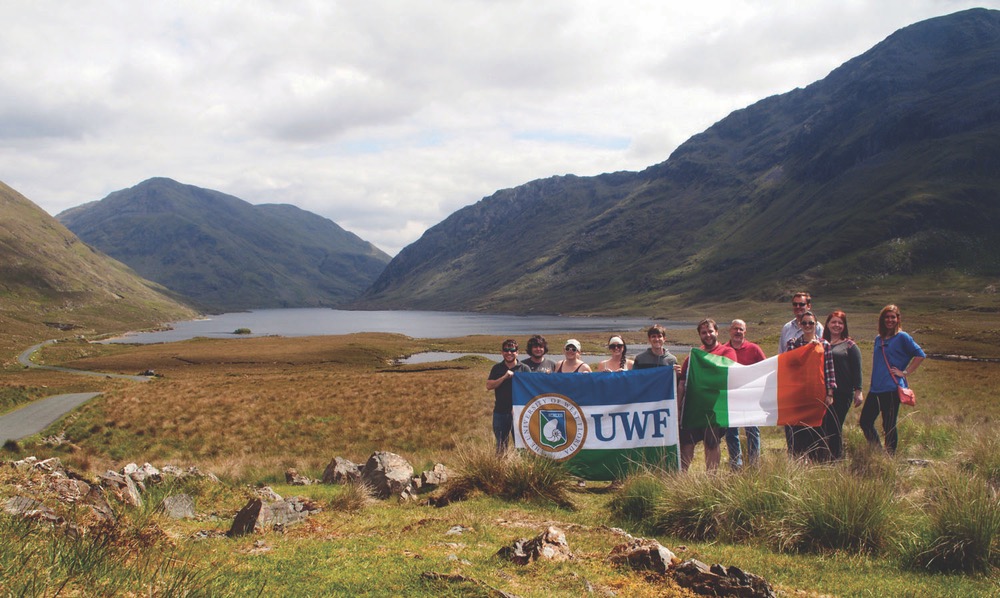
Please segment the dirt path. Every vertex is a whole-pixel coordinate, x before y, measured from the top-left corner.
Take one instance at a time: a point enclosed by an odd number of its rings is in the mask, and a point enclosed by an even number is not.
[[[0,417],[0,444],[12,440],[17,440],[40,432],[70,411],[100,394],[95,392],[56,395],[35,401]],[[81,375],[111,378],[122,378],[145,383],[150,377],[86,371],[63,367],[40,365],[31,361],[32,355],[42,347],[56,341],[47,341],[30,347],[19,355],[18,360],[25,367],[51,370]]]

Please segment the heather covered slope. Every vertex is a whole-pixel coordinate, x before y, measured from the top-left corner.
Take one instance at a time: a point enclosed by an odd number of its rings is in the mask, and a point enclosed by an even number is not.
[[[58,215],[59,220],[88,243],[129,265],[143,276],[189,298],[202,309],[229,311],[254,308],[336,306],[354,298],[373,281],[390,258],[384,252],[329,220],[290,205],[252,205],[236,197],[163,178],[154,178]]]
[[[1000,11],[975,9],[910,25],[806,88],[768,98],[736,112],[681,145],[667,160],[638,173],[623,172],[592,177],[555,177],[504,190],[455,213],[398,254],[358,304],[363,306],[516,311],[622,311],[736,298],[773,299],[800,285],[828,295],[842,295],[888,281],[914,280],[914,285],[984,289],[1000,275],[1000,244],[994,234],[1000,218]]]

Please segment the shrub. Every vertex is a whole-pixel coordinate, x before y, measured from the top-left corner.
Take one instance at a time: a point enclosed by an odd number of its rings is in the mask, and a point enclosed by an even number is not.
[[[927,518],[924,525],[902,549],[903,563],[911,568],[948,572],[988,572],[1000,564],[1000,500],[995,492],[982,478],[957,472],[950,472],[941,476],[938,487],[929,492],[926,506]]]
[[[251,329],[243,327],[236,329],[233,333],[233,334],[238,335],[247,335],[252,334],[252,333]]]

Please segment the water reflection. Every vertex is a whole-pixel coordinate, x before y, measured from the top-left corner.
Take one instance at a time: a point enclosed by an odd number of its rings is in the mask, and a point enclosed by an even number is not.
[[[174,342],[198,337],[219,338],[235,338],[234,330],[249,329],[252,333],[245,337],[276,335],[284,337],[346,334],[362,332],[384,332],[404,334],[413,338],[447,338],[481,334],[520,337],[538,333],[543,334],[601,331],[625,332],[641,330],[656,322],[669,329],[692,327],[692,323],[639,318],[514,315],[455,312],[407,311],[350,311],[321,308],[291,308],[262,310],[215,315],[204,319],[171,323],[171,330],[128,334],[111,342],[138,343]]]
[[[421,352],[396,361],[400,364],[418,364],[448,361],[471,355],[480,356],[495,362],[501,361],[500,353],[491,353],[431,352]],[[666,345],[667,350],[680,359],[687,355],[690,351],[690,346]],[[607,355],[598,353],[592,354],[585,354],[580,357],[587,363],[593,365],[608,358]],[[629,350],[628,358],[634,359],[636,355],[648,349],[650,345],[629,345]],[[560,357],[551,353],[546,357],[558,362]],[[520,360],[526,359],[527,355],[522,353],[518,356]]]

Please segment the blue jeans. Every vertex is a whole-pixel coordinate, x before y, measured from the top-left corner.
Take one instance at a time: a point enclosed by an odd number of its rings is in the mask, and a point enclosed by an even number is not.
[[[743,462],[741,444],[739,434],[740,428],[728,428],[725,438],[729,455],[730,465],[732,469],[737,470],[743,467]],[[760,449],[760,432],[758,427],[746,427],[747,445],[747,460],[749,465],[755,465],[759,459]]]
[[[509,448],[511,438],[513,438],[513,413],[501,413],[493,412],[493,431],[496,441],[496,450],[497,454],[504,454]]]

